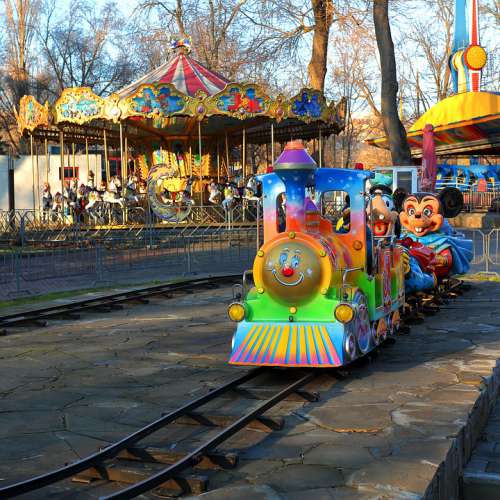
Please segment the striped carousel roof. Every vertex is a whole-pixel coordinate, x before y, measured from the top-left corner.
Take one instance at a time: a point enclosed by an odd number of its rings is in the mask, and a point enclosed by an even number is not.
[[[222,76],[208,69],[200,63],[183,52],[177,54],[170,60],[119,91],[117,93],[122,98],[126,97],[134,93],[139,86],[144,84],[171,83],[181,92],[190,96],[194,96],[197,91],[201,90],[209,95],[212,95],[222,90],[229,81]]]
[[[431,108],[415,122],[407,134],[407,139],[413,156],[417,158],[422,157],[423,129],[427,123],[434,127],[434,138],[437,155],[456,154],[473,154],[500,155],[500,94],[492,92],[468,92],[453,95],[442,100]],[[389,148],[387,137],[367,139],[366,143],[385,149]]]

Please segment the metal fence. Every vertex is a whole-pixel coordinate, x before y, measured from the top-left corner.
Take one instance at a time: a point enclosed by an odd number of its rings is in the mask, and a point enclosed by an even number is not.
[[[500,275],[500,228],[488,230],[472,229],[456,229],[460,232],[463,233],[465,237],[472,240],[473,244],[473,258],[470,269],[470,273],[484,274],[498,276]]]
[[[169,279],[184,276],[217,272],[241,272],[251,267],[258,243],[262,238],[261,234],[257,237],[256,227],[216,231],[200,231],[192,233],[142,233],[136,239],[122,240],[116,239],[82,242],[78,245],[61,245],[53,248],[15,247],[0,249],[0,300],[27,294],[35,294],[65,290],[89,288],[106,284],[128,284]],[[459,229],[465,237],[472,240],[474,253],[470,272],[500,276],[500,229],[487,230]]]
[[[190,235],[207,231],[223,231],[240,227],[251,227],[261,215],[260,207],[253,201],[245,200],[226,212],[221,206],[193,206],[188,218],[180,222],[167,222],[159,218],[149,210],[141,207],[128,208],[125,215],[114,218],[115,211],[111,212],[111,218],[103,222],[95,219],[81,219],[70,217],[50,219],[41,211],[29,210],[0,211],[0,243],[21,246],[31,245],[46,246],[60,245],[63,241],[73,245],[90,240],[107,240],[111,239],[130,240],[145,238],[154,239],[158,233],[170,233]],[[126,224],[122,221],[126,214]]]
[[[479,192],[469,191],[463,193],[464,199],[464,211],[468,212],[481,211],[487,211],[499,213],[500,211],[500,192]]]
[[[4,299],[25,294],[35,294],[53,291],[90,288],[104,284],[128,284],[169,279],[177,277],[218,272],[242,272],[251,266],[256,251],[257,235],[254,228],[240,228],[217,233],[185,235],[173,235],[151,238],[141,238],[126,244],[118,239],[85,246],[67,246],[40,249],[23,247],[17,247],[0,251],[0,298]]]

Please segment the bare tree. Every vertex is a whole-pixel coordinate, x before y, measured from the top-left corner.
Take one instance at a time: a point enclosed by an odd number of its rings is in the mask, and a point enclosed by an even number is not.
[[[56,96],[66,87],[81,86],[89,86],[98,94],[108,93],[129,82],[134,77],[127,46],[124,42],[120,29],[124,23],[118,14],[119,10],[114,2],[108,2],[99,9],[82,0],[73,1],[68,12],[58,17],[59,8],[54,0],[47,0],[44,4],[41,26],[39,30],[39,42],[41,47],[42,67],[47,68],[40,75],[41,81],[47,81],[49,94]],[[48,69],[51,78],[42,78]]]
[[[5,15],[4,22],[4,44],[1,56],[3,63],[0,69],[0,134],[18,153],[21,146],[16,121],[15,110],[20,98],[31,91],[31,76],[33,57],[33,44],[39,11],[39,0],[4,0]]]
[[[398,84],[394,45],[392,38],[389,17],[388,7],[389,0],[373,0],[373,15],[377,44],[380,57],[381,69],[381,110],[384,127],[388,139],[392,160],[394,165],[406,165],[411,164],[411,152],[406,137],[406,132],[402,124],[398,115],[398,103],[397,99],[398,91]]]
[[[312,43],[312,49],[311,58],[308,67],[308,74],[310,82],[312,88],[323,91],[327,69],[327,64],[328,44],[330,28],[333,22],[335,9],[333,0],[311,0],[312,8],[314,16],[314,29]]]
[[[148,59],[153,60],[151,66],[156,66],[166,59],[165,50],[158,45],[158,40],[162,39],[163,48],[168,45],[163,42],[171,35],[190,35],[193,39],[193,44],[197,58],[210,69],[222,72],[230,78],[234,77],[244,66],[253,67],[262,61],[264,55],[257,52],[250,33],[246,32],[242,18],[242,9],[248,0],[168,0],[164,1],[150,0],[143,0],[136,9],[139,14],[139,24],[146,22],[153,33],[149,38],[149,44],[142,44],[142,50],[146,53],[150,52]]]
[[[31,56],[31,51],[39,9],[39,0],[4,0],[7,45],[6,56],[6,71],[15,84],[15,91],[19,98],[29,91],[29,64]]]

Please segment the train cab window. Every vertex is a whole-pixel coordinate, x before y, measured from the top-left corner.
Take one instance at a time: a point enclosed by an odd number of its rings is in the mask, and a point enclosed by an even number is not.
[[[350,230],[350,199],[348,193],[341,191],[327,191],[322,194],[321,201],[321,215],[332,223],[335,232],[340,233],[348,233]]]
[[[277,216],[276,220],[277,226],[277,231],[280,233],[285,231],[286,227],[286,196],[284,191],[277,196],[276,201],[276,208]]]

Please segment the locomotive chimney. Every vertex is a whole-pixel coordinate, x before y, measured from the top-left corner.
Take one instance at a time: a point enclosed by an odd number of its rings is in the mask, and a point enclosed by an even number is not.
[[[311,174],[317,167],[316,163],[306,150],[301,140],[297,140],[287,143],[284,150],[275,163],[273,170],[285,184],[286,188],[286,231],[305,231],[305,189],[307,181]]]

